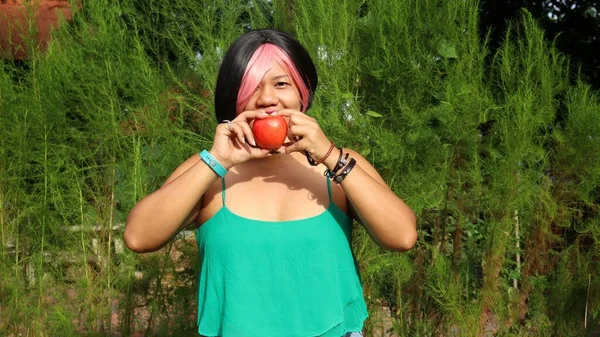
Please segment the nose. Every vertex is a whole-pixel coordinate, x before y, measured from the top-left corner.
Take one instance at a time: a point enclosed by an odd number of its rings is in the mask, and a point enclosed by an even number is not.
[[[264,85],[259,89],[258,96],[256,100],[256,106],[260,108],[266,108],[264,107],[274,106],[278,104],[278,99],[276,91],[272,86]]]

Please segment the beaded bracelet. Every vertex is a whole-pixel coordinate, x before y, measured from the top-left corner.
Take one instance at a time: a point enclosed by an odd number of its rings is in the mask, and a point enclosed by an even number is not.
[[[317,160],[317,165],[322,163],[328,158],[335,146],[335,145],[332,141],[330,147],[328,150],[328,151],[325,156],[318,161]]]
[[[349,163],[348,164],[339,175],[336,175],[333,179],[334,182],[338,184],[339,184],[343,181],[353,168],[355,166],[356,162],[357,161],[353,158],[351,158]]]

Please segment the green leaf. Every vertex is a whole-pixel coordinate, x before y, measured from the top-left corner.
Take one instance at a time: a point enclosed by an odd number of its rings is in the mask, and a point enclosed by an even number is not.
[[[453,44],[446,40],[442,40],[438,49],[438,53],[443,57],[448,58],[452,58],[456,59],[458,57],[457,54],[454,44]]]
[[[366,112],[366,115],[377,118],[381,118],[384,116],[374,111],[370,110]]]
[[[341,95],[343,96],[340,96],[344,99],[352,99],[354,98],[354,94],[348,92]]]
[[[556,143],[562,144],[566,143],[566,139],[564,134],[562,131],[558,130],[554,130],[553,134],[552,134],[554,139],[558,142]]]

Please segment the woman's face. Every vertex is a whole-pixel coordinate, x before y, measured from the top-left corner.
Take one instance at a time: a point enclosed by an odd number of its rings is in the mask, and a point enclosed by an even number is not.
[[[301,104],[299,92],[289,75],[285,71],[283,67],[275,61],[261,80],[256,90],[246,105],[243,111],[258,110],[264,110],[268,113],[273,111],[285,109],[301,110]]]

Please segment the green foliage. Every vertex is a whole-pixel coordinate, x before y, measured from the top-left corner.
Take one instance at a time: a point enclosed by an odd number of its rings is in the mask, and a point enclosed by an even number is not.
[[[313,55],[320,77],[313,108],[308,113],[317,118],[326,134],[337,144],[353,148],[370,160],[395,192],[413,208],[418,218],[419,241],[413,250],[404,254],[381,251],[360,226],[354,232],[354,251],[358,261],[371,315],[365,329],[368,335],[380,335],[383,328],[402,336],[576,336],[596,329],[600,318],[599,242],[600,164],[600,103],[597,92],[568,72],[568,60],[558,53],[528,13],[509,25],[503,46],[492,55],[478,31],[478,3],[474,1],[443,1],[347,0],[335,3],[323,0],[253,1],[97,1],[86,2],[69,23],[56,30],[49,48],[26,61],[0,62],[0,299],[0,331],[4,335],[23,333],[33,336],[130,335],[136,332],[159,336],[194,335],[195,327],[197,252],[190,232],[184,232],[172,244],[155,254],[137,255],[124,249],[121,238],[124,220],[135,202],[158,187],[178,164],[211,143],[215,122],[212,112],[212,98],[220,59],[231,42],[249,28],[276,27],[294,34]]]

